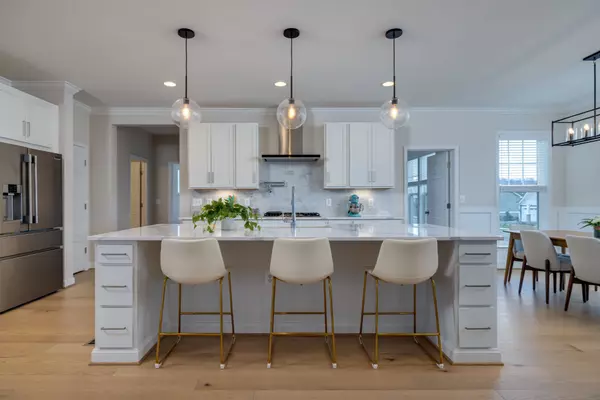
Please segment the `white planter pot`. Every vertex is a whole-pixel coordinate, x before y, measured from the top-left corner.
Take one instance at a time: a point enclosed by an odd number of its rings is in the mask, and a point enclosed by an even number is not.
[[[235,220],[230,218],[228,218],[221,221],[221,230],[228,231],[235,230],[237,229],[237,225]]]

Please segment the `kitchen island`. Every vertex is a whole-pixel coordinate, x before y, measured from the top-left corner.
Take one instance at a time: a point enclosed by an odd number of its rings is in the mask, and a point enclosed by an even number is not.
[[[263,220],[260,232],[244,231],[243,227],[230,231],[222,231],[218,225],[214,233],[203,232],[201,225],[196,230],[191,223],[155,225],[92,236],[88,240],[95,242],[96,290],[96,310],[95,347],[91,355],[92,363],[138,363],[156,342],[163,276],[160,267],[160,241],[165,238],[196,238],[213,237],[219,240],[225,263],[232,275],[236,333],[268,333],[271,289],[268,271],[273,240],[277,238],[327,237],[331,242],[335,271],[332,277],[336,334],[358,334],[364,268],[374,266],[382,240],[396,238],[411,239],[429,237],[438,239],[439,268],[434,277],[437,284],[444,352],[453,363],[501,364],[501,355],[497,347],[496,266],[496,242],[499,236],[466,232],[451,228],[429,225],[408,225],[396,220],[368,221],[299,221],[294,230],[284,220]],[[277,300],[278,309],[288,311],[318,309],[322,306],[321,284],[311,285],[288,285],[280,291]],[[218,306],[218,288],[217,283],[183,288],[183,309],[193,311],[216,311]],[[380,290],[380,311],[412,311],[412,288],[384,284]],[[419,285],[417,292],[417,326],[419,331],[431,331],[435,325],[434,312],[429,285]],[[322,331],[322,317],[294,315],[278,320],[277,329],[291,331]],[[182,331],[218,331],[218,319],[213,316],[186,316],[182,321]],[[177,291],[174,283],[170,283],[165,304],[164,330],[177,329]],[[380,319],[380,332],[412,331],[412,318],[393,316]],[[374,305],[374,290],[368,286],[366,307],[371,310]],[[371,320],[366,319],[366,332],[373,328]]]

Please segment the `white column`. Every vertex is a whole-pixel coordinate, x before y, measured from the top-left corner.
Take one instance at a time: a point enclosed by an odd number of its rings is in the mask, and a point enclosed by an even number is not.
[[[13,82],[13,87],[57,105],[59,109],[59,150],[63,158],[63,235],[64,257],[63,271],[64,287],[70,286],[75,283],[73,275],[74,267],[74,203],[74,179],[73,160],[74,156],[73,143],[74,95],[82,89],[66,81],[17,82]]]

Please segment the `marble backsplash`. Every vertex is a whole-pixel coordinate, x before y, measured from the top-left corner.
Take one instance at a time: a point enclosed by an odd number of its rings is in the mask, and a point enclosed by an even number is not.
[[[194,203],[194,199],[201,199],[202,204],[220,197],[226,197],[232,194],[236,196],[240,204],[245,204],[248,198],[251,207],[258,208],[261,214],[267,211],[291,211],[291,187],[296,186],[296,211],[301,212],[318,212],[325,217],[346,217],[348,201],[351,194],[357,194],[364,206],[363,215],[393,216],[397,217],[403,215],[403,195],[398,184],[392,189],[355,190],[345,189],[324,189],[324,180],[323,160],[316,163],[270,163],[260,162],[260,188],[256,190],[192,190],[192,201],[190,208],[192,214],[203,206]],[[269,189],[267,182],[286,182],[286,187],[273,187]],[[327,206],[329,198],[332,205]]]

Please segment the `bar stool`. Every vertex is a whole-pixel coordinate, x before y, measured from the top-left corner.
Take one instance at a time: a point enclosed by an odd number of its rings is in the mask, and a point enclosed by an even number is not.
[[[231,273],[226,270],[218,242],[212,238],[206,239],[185,240],[175,239],[163,239],[161,246],[161,253],[160,257],[161,267],[164,276],[156,352],[155,368],[160,368],[179,342],[183,336],[220,336],[220,368],[224,370],[228,358],[235,343],[235,336],[231,280]],[[219,312],[182,312],[182,285],[195,285],[218,281],[219,287]],[[178,332],[162,332],[164,304],[168,279],[178,283],[179,288],[178,297]],[[220,333],[181,332],[181,315],[220,315]],[[223,315],[231,315],[231,341],[228,351],[224,353]],[[177,340],[170,348],[162,359],[159,358],[161,339],[166,336],[177,336]],[[223,280],[226,274],[228,276],[230,308],[229,312],[223,312]]]
[[[436,239],[429,238],[425,239],[383,240],[374,270],[365,270],[359,336],[359,341],[374,369],[378,369],[379,353],[379,336],[412,336],[416,343],[420,345],[417,336],[437,336],[440,361],[435,363],[440,369],[444,369],[444,363],[435,283],[432,277],[438,269],[438,252]],[[404,285],[413,285],[413,312],[379,312],[379,285],[380,281],[390,283]],[[437,332],[433,333],[417,333],[416,328],[417,309],[416,304],[416,285],[430,279],[433,297]],[[379,333],[379,315],[413,315],[413,333]],[[364,315],[375,315],[375,342],[374,357],[372,358],[362,338]],[[375,312],[365,312],[365,302],[367,278],[369,275],[375,280]]]
[[[267,368],[271,368],[273,339],[274,336],[323,336],[330,356],[333,368],[337,368],[332,291],[331,275],[333,271],[333,261],[329,242],[327,238],[309,238],[307,239],[275,239],[273,246],[270,268],[270,273],[272,277],[272,293]],[[275,312],[276,286],[278,280],[283,282],[297,284],[323,283],[323,304],[324,308],[322,312],[315,311]],[[324,315],[324,332],[274,332],[274,315]],[[328,333],[327,306],[327,285],[329,292],[331,327],[331,333]],[[328,339],[331,335],[331,343]]]

